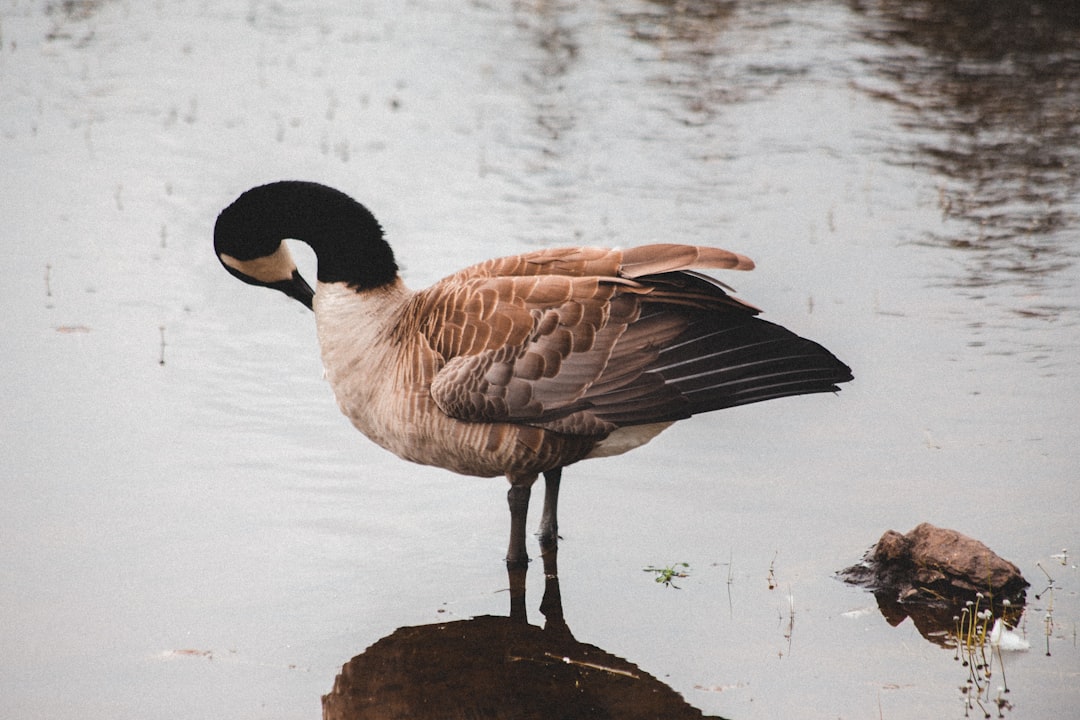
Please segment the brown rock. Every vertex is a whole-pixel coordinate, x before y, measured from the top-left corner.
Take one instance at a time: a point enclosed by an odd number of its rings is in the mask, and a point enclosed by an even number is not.
[[[890,530],[885,532],[874,547],[867,552],[862,562],[838,573],[847,582],[872,589],[880,610],[888,622],[895,626],[910,617],[922,635],[936,644],[947,645],[954,640],[958,620],[966,607],[977,607],[980,612],[988,610],[994,619],[1002,618],[1011,626],[1015,625],[1023,611],[1026,600],[1025,589],[1029,585],[1015,565],[999,557],[984,544],[953,530],[922,523],[906,535]]]
[[[1021,594],[1029,585],[1015,565],[999,557],[984,544],[954,530],[940,528],[923,522],[904,536],[892,530],[886,531],[875,546],[868,552],[861,565],[845,570],[842,574],[847,581],[878,589],[895,589],[900,600],[917,599],[952,599],[981,592],[987,595],[1008,598]]]

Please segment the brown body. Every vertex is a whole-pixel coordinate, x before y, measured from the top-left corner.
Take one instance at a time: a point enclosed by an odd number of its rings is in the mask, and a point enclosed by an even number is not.
[[[645,400],[664,401],[671,391],[658,384],[643,385],[639,380],[662,343],[676,336],[686,327],[675,315],[636,329],[644,303],[671,302],[673,289],[634,281],[638,273],[671,272],[695,266],[752,268],[749,259],[721,250],[657,244],[627,251],[592,248],[555,249],[489,261],[461,271],[420,292],[409,291],[400,280],[389,286],[357,292],[338,283],[318,285],[314,305],[324,365],[341,409],[362,433],[404,459],[476,476],[507,475],[512,482],[531,484],[539,473],[582,460],[595,450],[601,455],[623,452],[648,440],[671,422],[667,420],[621,427],[611,420],[622,405],[633,410]],[[702,306],[725,304],[745,310],[749,308],[721,292],[711,297],[685,292],[681,302]]]

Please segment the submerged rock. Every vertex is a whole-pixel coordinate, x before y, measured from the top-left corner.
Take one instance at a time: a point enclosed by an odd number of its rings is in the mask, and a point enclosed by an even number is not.
[[[1006,597],[1023,591],[1029,584],[1023,577],[1016,565],[998,556],[983,543],[953,530],[938,527],[923,522],[904,536],[892,530],[885,532],[863,561],[873,570],[874,584],[879,587],[895,587],[899,592],[898,598],[903,600],[927,594],[931,597],[981,592]]]
[[[1000,557],[981,542],[956,531],[922,523],[905,535],[889,529],[866,554],[862,562],[841,572],[845,581],[877,589],[895,589],[899,601],[931,600],[971,595],[981,592],[987,595],[1008,598],[1024,593],[1029,584],[1023,577],[1016,565]]]
[[[910,615],[924,637],[938,642],[955,628],[955,618],[964,604],[981,594],[980,607],[991,611],[994,618],[1004,617],[1012,625],[1026,603],[1026,589],[1029,585],[1015,565],[997,555],[984,544],[956,531],[922,523],[905,535],[892,530],[886,531],[858,564],[838,573],[844,581],[872,589],[883,614],[891,624],[897,625]]]

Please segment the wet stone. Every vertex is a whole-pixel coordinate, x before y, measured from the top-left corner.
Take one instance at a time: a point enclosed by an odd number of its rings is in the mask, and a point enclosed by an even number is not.
[[[891,592],[898,602],[931,602],[949,600],[966,600],[979,593],[992,598],[1022,603],[1028,583],[1014,564],[1000,557],[981,542],[956,531],[922,523],[905,535],[892,530],[886,531],[859,564],[841,571],[840,576],[847,582],[868,587],[878,592]]]

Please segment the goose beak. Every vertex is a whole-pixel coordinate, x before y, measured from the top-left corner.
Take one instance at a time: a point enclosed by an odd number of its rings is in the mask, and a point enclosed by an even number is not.
[[[275,282],[268,284],[268,287],[282,292],[288,296],[302,303],[309,309],[313,309],[313,302],[314,292],[309,285],[300,274],[298,270],[294,270],[290,279]]]

